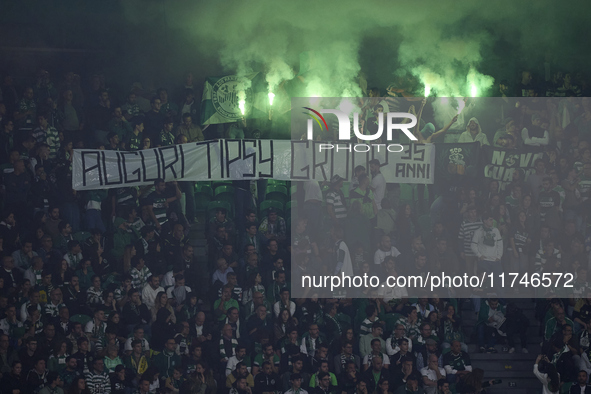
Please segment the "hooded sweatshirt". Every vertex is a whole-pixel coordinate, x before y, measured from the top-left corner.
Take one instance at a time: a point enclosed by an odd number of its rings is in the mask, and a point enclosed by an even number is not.
[[[483,226],[474,232],[471,245],[471,248],[474,254],[478,257],[483,257],[485,260],[490,261],[500,260],[503,253],[503,242],[499,230],[495,228],[488,229]]]
[[[467,122],[466,130],[461,134],[458,141],[460,143],[465,143],[478,142],[482,145],[490,145],[486,135],[482,132],[481,127],[477,118],[473,117]],[[478,130],[477,135],[473,136],[469,128],[470,121],[474,121],[478,126]]]

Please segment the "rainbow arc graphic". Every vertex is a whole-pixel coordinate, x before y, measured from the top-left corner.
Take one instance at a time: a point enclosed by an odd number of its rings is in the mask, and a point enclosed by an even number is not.
[[[303,114],[305,114],[309,116],[317,122],[321,130],[323,130],[323,123],[325,127],[328,132],[328,127],[326,122],[323,116],[317,111],[309,107],[303,107],[303,108],[308,110],[312,112],[303,112]]]

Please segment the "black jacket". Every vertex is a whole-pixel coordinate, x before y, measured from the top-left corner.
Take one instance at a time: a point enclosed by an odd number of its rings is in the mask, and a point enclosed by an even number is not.
[[[25,386],[20,376],[16,376],[11,373],[5,374],[0,382],[0,394],[12,394],[14,390],[20,390],[21,394],[25,392]]]
[[[132,308],[131,303],[128,302],[123,308],[121,316],[124,324],[128,325],[132,325],[143,324],[142,320],[145,320],[146,323],[150,323],[151,319],[151,314],[146,305],[142,303],[134,309]]]
[[[366,380],[367,384],[367,389],[368,393],[372,393],[376,390],[377,384],[375,381],[373,374],[373,368],[369,368],[362,375],[364,380]],[[390,375],[388,370],[384,368],[382,368],[380,379],[383,378],[389,380],[390,380]]]
[[[11,347],[10,346],[7,350],[6,360],[7,359],[6,365],[3,361],[3,359],[4,358],[0,357],[0,373],[5,374],[10,374],[11,369],[13,361],[19,360],[18,353]]]
[[[278,374],[272,373],[271,375],[267,375],[261,372],[255,376],[254,381],[254,388],[253,393],[258,393],[278,391],[282,390],[281,385],[281,380]]]
[[[570,387],[569,394],[587,394],[591,393],[591,387],[590,385],[586,385],[583,391],[578,384],[574,384]]]

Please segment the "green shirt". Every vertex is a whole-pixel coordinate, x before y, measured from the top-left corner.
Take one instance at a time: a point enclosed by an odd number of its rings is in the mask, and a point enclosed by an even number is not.
[[[134,150],[139,150],[142,146],[142,141],[143,139],[142,134],[144,133],[140,133],[136,134],[132,132],[129,137],[126,146],[127,150],[133,151]]]
[[[559,323],[555,317],[554,317],[550,319],[549,319],[547,323],[546,322],[544,337],[548,341],[552,336],[554,334],[562,329],[562,325]],[[569,318],[565,317],[566,326],[567,325],[574,327],[574,323]]]
[[[161,131],[159,134],[159,140],[158,142],[160,146],[169,146],[174,144],[174,136],[173,134],[169,132]]]
[[[520,200],[516,198],[515,198],[511,195],[509,195],[505,197],[505,203],[509,205],[512,208],[517,208],[519,205],[520,204]]]
[[[129,122],[120,120],[113,117],[108,123],[108,129],[112,132],[116,133],[120,141],[125,141],[133,132],[132,128]]]
[[[458,355],[454,354],[451,351],[443,355],[443,362],[444,366],[449,366],[452,370],[461,371],[465,371],[467,366],[471,366],[471,362],[470,358],[468,354],[461,351]]]
[[[265,361],[262,353],[255,355],[253,366],[262,367],[263,362]],[[278,355],[274,353],[273,358],[273,364],[275,365],[279,365],[280,363],[280,359]]]
[[[350,206],[353,206],[354,201],[358,201],[361,205],[361,210],[363,214],[367,219],[371,219],[375,217],[375,214],[373,209],[374,195],[372,191],[368,189],[364,191],[359,188],[357,188],[350,193]]]
[[[102,201],[108,197],[108,192],[104,189],[100,189],[98,190],[94,190],[86,192],[86,197],[87,201],[86,210],[90,209],[101,210],[101,205]]]
[[[234,299],[233,298],[224,303],[224,308],[226,311],[232,307],[236,307],[239,311],[239,306],[238,302]],[[214,302],[214,312],[215,314],[221,302],[221,299],[219,299]],[[218,316],[218,321],[222,321],[226,319],[226,315],[227,314],[223,313]]]
[[[60,372],[66,368],[66,357],[69,355],[55,356],[52,355],[49,359],[48,361],[49,365],[49,370],[52,372]]]
[[[312,375],[310,381],[309,386],[310,388],[314,388],[318,386],[318,384],[317,373]],[[329,372],[330,377],[331,381],[331,386],[335,387],[339,385],[338,384],[336,376],[331,372]]]
[[[178,106],[175,104],[168,101],[168,102],[162,104],[161,106],[160,113],[166,116],[167,116],[169,111],[175,113],[179,112],[178,111]]]
[[[379,381],[381,376],[381,372],[379,372],[377,373],[372,371],[373,377],[376,384],[376,386]]]
[[[169,353],[165,350],[153,358],[153,365],[158,368],[161,376],[166,378],[173,375],[172,374],[175,366],[181,366],[181,357],[174,352]]]

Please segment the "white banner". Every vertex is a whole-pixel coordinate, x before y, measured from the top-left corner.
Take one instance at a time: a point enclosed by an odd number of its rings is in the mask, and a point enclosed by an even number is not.
[[[73,160],[73,189],[78,190],[104,189],[129,186],[149,185],[159,178],[169,181],[176,180],[199,181],[224,180],[237,180],[267,178],[298,181],[311,180],[326,181],[336,174],[346,179],[350,179],[356,166],[362,165],[369,169],[368,162],[374,158],[380,160],[382,173],[388,183],[411,183],[432,184],[434,180],[435,147],[431,144],[403,144],[404,151],[395,153],[387,151],[384,145],[372,147],[368,152],[354,152],[352,144],[332,143],[340,149],[324,149],[320,152],[320,146],[327,143],[312,141],[270,140],[245,139],[241,140],[215,140],[163,147],[137,151],[75,150]]]

